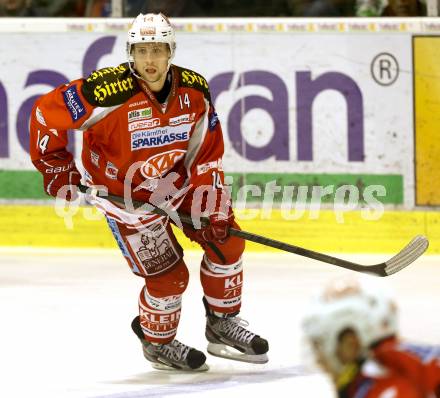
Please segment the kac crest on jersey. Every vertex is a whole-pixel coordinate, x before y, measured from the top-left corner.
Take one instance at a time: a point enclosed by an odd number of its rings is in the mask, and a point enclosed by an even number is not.
[[[186,152],[187,151],[177,149],[157,154],[151,157],[142,165],[140,170],[143,176],[150,179],[160,178],[173,168],[176,163],[183,158]]]

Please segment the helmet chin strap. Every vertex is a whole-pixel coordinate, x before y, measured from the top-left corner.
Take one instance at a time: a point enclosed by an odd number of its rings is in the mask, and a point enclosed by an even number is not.
[[[141,80],[142,80],[147,83],[145,79],[143,79],[139,73],[135,70],[133,66],[134,62],[135,61],[133,61],[129,59],[128,65],[129,63],[129,68],[132,74],[137,78]]]

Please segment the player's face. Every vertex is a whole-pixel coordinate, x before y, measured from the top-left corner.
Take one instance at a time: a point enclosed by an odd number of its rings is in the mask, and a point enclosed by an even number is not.
[[[361,344],[357,335],[353,330],[347,330],[340,336],[336,351],[336,355],[340,363],[344,365],[355,362],[359,357],[361,353]]]
[[[334,355],[340,365],[345,366],[355,363],[359,358],[361,354],[361,345],[358,336],[351,330],[348,329],[339,336],[338,341]],[[341,369],[336,369],[323,350],[323,342],[321,339],[311,340],[312,347],[314,354],[315,360],[318,366],[335,380],[339,378]]]
[[[153,91],[159,91],[162,87],[165,81],[168,67],[168,62],[170,55],[169,46],[165,43],[141,43],[136,45],[135,43],[133,55],[135,68],[140,75],[150,86]]]

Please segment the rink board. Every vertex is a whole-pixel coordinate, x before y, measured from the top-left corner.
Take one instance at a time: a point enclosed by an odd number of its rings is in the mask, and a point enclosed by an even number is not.
[[[430,253],[440,253],[440,213],[427,211],[385,211],[378,220],[365,220],[360,211],[352,211],[337,215],[333,210],[322,210],[315,215],[307,211],[297,219],[286,219],[286,214],[277,209],[266,213],[256,209],[249,209],[244,213],[236,212],[238,222],[244,230],[307,248],[325,252],[368,253],[390,253],[399,250],[414,236],[418,234],[426,235],[430,240]],[[104,248],[113,248],[117,247],[104,219],[96,210],[90,207],[80,207],[75,215],[63,218],[56,214],[53,206],[2,205],[0,209],[0,246]],[[197,246],[184,237],[178,229],[176,233],[180,242],[185,249],[197,249]],[[248,242],[247,251],[263,251],[272,250],[267,247]]]
[[[221,122],[225,144],[224,170],[234,175],[234,189],[251,183],[264,191],[268,181],[275,180],[282,186],[339,185],[354,184],[362,193],[367,186],[380,185],[387,189],[382,202],[410,210],[417,205],[434,206],[440,204],[440,188],[430,182],[438,179],[439,161],[436,139],[438,84],[438,67],[434,61],[438,54],[440,25],[436,18],[261,18],[173,19],[178,45],[174,63],[200,72],[209,83],[212,100]],[[127,19],[78,19],[13,18],[2,21],[0,28],[0,52],[9,55],[0,60],[0,188],[0,199],[39,199],[43,194],[29,156],[28,119],[35,99],[55,87],[82,76],[86,76],[94,69],[117,65],[125,61],[126,32],[131,21]],[[75,155],[80,172],[81,134],[71,133],[68,149]],[[53,48],[62,49],[55,63]]]

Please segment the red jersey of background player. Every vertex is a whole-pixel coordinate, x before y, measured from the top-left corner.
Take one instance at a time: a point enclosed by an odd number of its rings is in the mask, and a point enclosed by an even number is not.
[[[396,337],[383,340],[372,348],[372,354],[377,361],[387,367],[391,368],[395,372],[416,385],[423,397],[435,398],[440,398],[440,346],[419,345],[406,343],[399,341]]]
[[[339,392],[340,398],[408,398],[412,397],[435,398],[440,398],[440,347],[436,346],[410,344],[401,342],[394,336],[381,341],[370,350],[374,360],[366,362],[353,380]]]
[[[397,373],[391,368],[384,367],[375,361],[369,360],[359,364],[354,364],[351,369],[347,371],[347,375],[350,380],[342,387],[338,388],[338,398],[427,398],[429,397],[421,393],[416,387],[412,381],[405,378]]]

